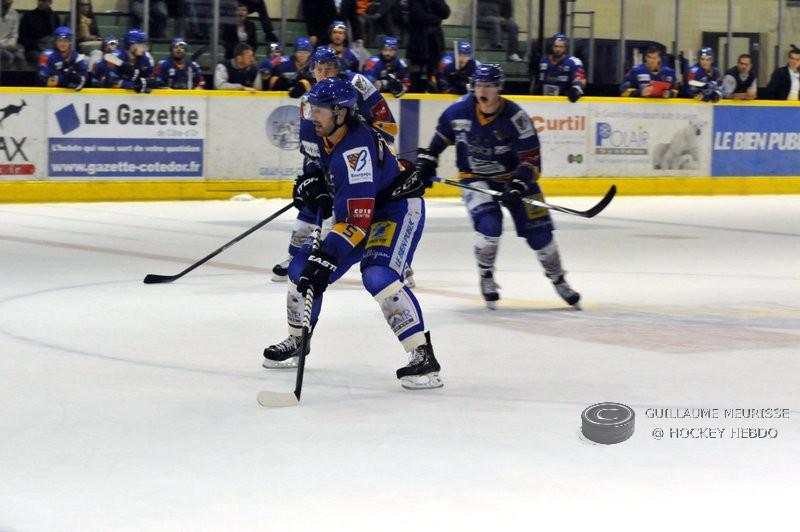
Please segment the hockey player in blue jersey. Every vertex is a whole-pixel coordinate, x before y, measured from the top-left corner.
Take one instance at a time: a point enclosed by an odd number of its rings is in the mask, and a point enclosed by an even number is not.
[[[406,93],[410,85],[410,81],[408,73],[408,67],[405,61],[397,56],[398,50],[398,39],[387,35],[384,39],[383,46],[379,54],[370,58],[365,65],[362,73],[368,78],[379,91],[391,93],[395,98],[399,98]]]
[[[325,47],[318,47],[311,59],[311,70],[316,82],[329,78],[344,79],[351,82],[358,92],[357,105],[359,113],[366,121],[369,126],[376,129],[391,145],[398,132],[397,124],[391,112],[385,99],[363,75],[350,72],[342,72],[341,64],[336,54],[332,49]],[[286,281],[289,263],[299,250],[301,245],[316,227],[316,212],[309,209],[300,209],[291,234],[289,246],[289,256],[282,262],[274,266],[272,270],[273,274],[272,280],[276,282]],[[301,117],[305,114],[301,109]],[[306,120],[301,118],[301,124]],[[304,107],[303,101],[300,107]]]
[[[586,82],[585,71],[581,60],[573,56],[567,56],[568,40],[567,36],[563,34],[555,34],[551,41],[551,53],[542,58],[539,65],[539,69],[534,90],[534,94],[549,96],[567,96],[570,102],[576,102],[584,93]]]
[[[679,90],[675,70],[663,64],[661,50],[653,46],[646,50],[643,63],[632,68],[626,76],[621,88],[621,95],[625,97],[637,97],[664,98],[677,97]]]
[[[501,204],[509,209],[516,228],[517,235],[525,239],[533,250],[556,291],[569,304],[579,309],[580,295],[567,284],[553,233],[554,227],[548,210],[523,203],[521,198],[530,197],[541,200],[543,196],[537,181],[540,175],[540,146],[536,131],[528,114],[515,103],[500,96],[505,77],[500,66],[484,64],[478,68],[473,79],[473,94],[464,97],[446,109],[439,118],[438,125],[428,148],[419,150],[416,169],[421,179],[427,180],[436,175],[439,155],[451,144],[456,144],[456,158],[460,179],[474,186],[502,192],[501,201],[490,195],[472,191],[464,191],[464,199],[476,232],[474,252],[477,262],[481,292],[488,308],[494,309],[499,298],[498,287],[494,279],[494,269],[502,228]]]
[[[421,308],[414,294],[401,280],[405,265],[411,263],[425,223],[424,187],[411,169],[402,167],[383,137],[363,122],[357,111],[358,92],[349,81],[338,78],[328,78],[317,83],[309,93],[307,100],[309,118],[301,126],[301,150],[316,168],[297,181],[294,191],[295,202],[316,210],[332,209],[334,221],[332,228],[315,252],[307,242],[290,264],[287,302],[288,338],[264,349],[264,367],[271,368],[295,365],[299,354],[305,291],[312,287],[314,295],[311,320],[312,333],[320,314],[323,292],[352,266],[359,263],[363,285],[378,303],[389,326],[410,356],[408,364],[395,372],[402,386],[409,389],[441,387],[440,367],[434,356],[429,334],[425,329]]]
[[[62,87],[69,88],[79,91],[86,85],[88,72],[87,62],[84,56],[72,49],[72,42],[73,34],[69,27],[61,26],[54,30],[55,48],[45,50],[40,56],[38,70],[38,83],[43,86],[50,87]]]
[[[273,69],[280,65],[283,60],[282,49],[279,43],[269,43],[269,51],[263,62],[258,67],[259,72],[260,86],[255,87],[261,90],[267,90],[269,86],[269,82]]]
[[[360,72],[359,64],[360,64],[358,57],[353,50],[347,47],[347,25],[341,21],[337,20],[332,22],[329,28],[329,36],[330,42],[329,47],[335,51],[341,62],[343,71],[350,71],[356,73]]]
[[[686,92],[689,97],[700,100],[705,101],[717,102],[721,98],[722,92],[719,85],[721,81],[721,74],[718,68],[713,66],[714,60],[714,53],[712,48],[702,48],[699,52],[699,56],[698,63],[689,69],[686,76]]]
[[[111,53],[105,55],[102,62],[97,64],[95,70],[96,82],[100,87],[131,89],[138,93],[149,93],[153,87],[153,80],[154,64],[153,59],[147,49],[149,40],[147,34],[140,29],[131,29],[124,36],[122,49],[118,48]]]
[[[281,57],[276,65],[273,58],[267,58],[259,68],[262,72],[263,81],[263,71],[267,63],[271,63],[268,81],[266,85],[262,85],[263,90],[274,90],[279,91],[288,90],[291,97],[296,98],[309,90],[314,83],[313,76],[310,71],[310,64],[309,60],[313,51],[313,47],[308,37],[298,37],[294,43],[294,53],[292,57]]]
[[[155,69],[155,78],[159,88],[179,89],[184,90],[205,89],[205,82],[198,63],[186,59],[186,55],[188,44],[182,37],[177,37],[172,40],[170,47],[170,56],[158,62]]]
[[[477,60],[473,58],[473,49],[471,43],[467,41],[459,41],[456,46],[457,55],[453,52],[448,52],[443,55],[438,66],[436,76],[436,87],[439,92],[449,94],[467,94],[469,81],[473,75],[477,66],[480,64]]]

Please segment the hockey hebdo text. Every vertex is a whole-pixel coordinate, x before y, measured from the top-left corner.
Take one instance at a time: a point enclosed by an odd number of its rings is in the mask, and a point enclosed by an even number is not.
[[[657,424],[650,432],[651,437],[655,440],[773,440],[780,436],[780,425],[790,419],[791,411],[787,408],[664,408],[652,407],[645,410],[645,417]]]

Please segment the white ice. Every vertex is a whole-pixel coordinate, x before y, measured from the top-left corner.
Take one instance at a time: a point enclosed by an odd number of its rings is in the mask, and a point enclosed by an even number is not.
[[[480,301],[472,252],[473,232],[458,200],[429,200],[427,226],[414,263],[420,299],[446,385],[438,391],[403,391],[393,373],[407,359],[354,270],[329,290],[308,363],[301,405],[269,410],[255,403],[258,390],[291,391],[295,372],[262,370],[262,348],[285,337],[285,285],[269,282],[269,268],[284,258],[292,216],[287,214],[172,285],[143,285],[145,273],[175,274],[284,205],[285,201],[0,205],[0,527],[1,531],[256,530],[570,530],[579,526],[597,530],[680,530],[795,529],[800,457],[800,201],[797,196],[618,198],[594,220],[556,215],[558,241],[570,283],[583,294],[583,312],[574,311],[559,300],[524,241],[516,237],[507,216],[496,277],[502,288],[498,311],[488,311]],[[629,441],[608,447],[580,438],[580,413],[599,401],[618,401],[636,409],[636,432]],[[782,408],[790,410],[789,420],[691,420],[647,418],[647,408]],[[723,439],[653,439],[654,429],[715,427],[727,429]],[[775,439],[730,439],[733,429],[770,426],[779,432]],[[583,208],[597,198],[550,198],[554,202]]]

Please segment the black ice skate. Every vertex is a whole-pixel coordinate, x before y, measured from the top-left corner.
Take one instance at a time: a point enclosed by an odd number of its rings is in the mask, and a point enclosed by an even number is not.
[[[556,291],[562,299],[577,310],[582,310],[579,303],[581,298],[580,294],[571,288],[562,275],[557,280],[553,281],[553,285]]]
[[[288,267],[292,257],[289,257],[282,262],[275,265],[272,270],[273,275],[271,280],[274,282],[284,282],[287,280],[288,272]]]
[[[279,343],[270,346],[265,349],[263,354],[265,358],[262,367],[269,369],[292,368],[297,367],[301,344],[301,337],[292,335],[289,335],[286,339]]]
[[[435,357],[430,339],[430,332],[425,332],[426,343],[418,347],[410,353],[410,359],[407,365],[397,370],[396,374],[403,387],[411,390],[437,388],[442,387],[443,383],[439,376],[440,366]]]
[[[495,311],[497,302],[500,299],[498,291],[499,287],[494,280],[492,270],[487,270],[489,271],[482,272],[480,276],[480,286],[481,292],[486,304],[487,308]]]

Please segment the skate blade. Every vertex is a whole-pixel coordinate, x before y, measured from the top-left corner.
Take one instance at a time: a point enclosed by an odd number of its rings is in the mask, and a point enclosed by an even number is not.
[[[288,275],[283,275],[273,274],[270,281],[278,283],[285,282],[286,282],[288,278]]]
[[[413,376],[405,376],[400,379],[401,386],[406,389],[410,390],[429,389],[433,389],[443,387],[443,383],[439,376],[438,372],[433,372],[425,375]]]
[[[299,405],[299,400],[293,392],[283,393],[284,392],[260,391],[257,396],[257,400],[260,405],[266,407],[282,407],[295,406]]]
[[[268,369],[289,369],[296,368],[298,364],[298,357],[292,357],[283,361],[276,361],[268,359],[264,359],[264,362],[262,363],[262,367]]]
[[[496,310],[497,306],[497,301],[485,301],[486,307],[491,310]]]

